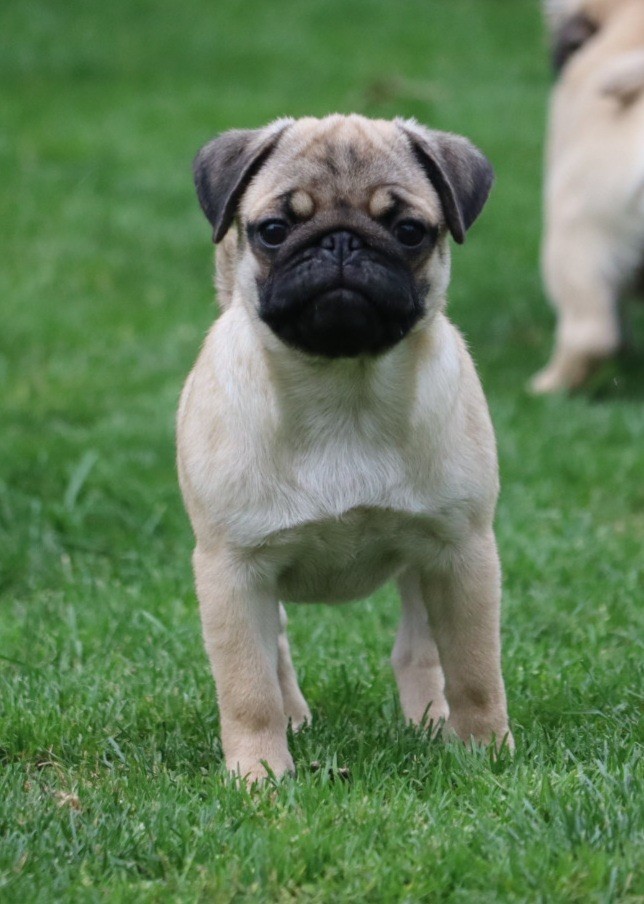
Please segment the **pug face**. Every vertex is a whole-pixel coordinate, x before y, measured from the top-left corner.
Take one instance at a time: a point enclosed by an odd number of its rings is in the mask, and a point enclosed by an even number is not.
[[[205,147],[196,160],[195,177],[202,206],[214,228],[215,242],[220,241],[237,219],[234,295],[286,346],[308,354],[328,358],[379,355],[403,339],[420,322],[441,307],[449,278],[448,231],[460,242],[486,200],[493,176],[488,161],[465,138],[424,130],[414,123],[375,121],[356,116],[335,116],[320,120],[280,121],[262,131],[227,133]]]

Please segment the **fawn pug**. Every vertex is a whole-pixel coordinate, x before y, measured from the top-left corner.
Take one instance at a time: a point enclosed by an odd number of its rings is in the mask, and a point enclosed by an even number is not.
[[[493,528],[498,476],[494,436],[483,392],[464,342],[443,312],[450,271],[449,232],[459,244],[485,203],[493,179],[490,163],[467,139],[405,121],[334,115],[322,119],[280,120],[262,129],[224,133],[202,149],[195,161],[196,190],[217,244],[218,294],[223,311],[210,332],[182,393],[178,418],[178,465],[183,495],[197,541],[193,561],[205,642],[217,688],[225,764],[249,781],[294,770],[287,742],[288,721],[296,728],[311,718],[292,666],[282,601],[336,603],[367,596],[385,581],[396,579],[402,601],[402,618],[392,657],[404,715],[417,724],[426,718],[467,741],[511,745],[500,659],[500,572]]]

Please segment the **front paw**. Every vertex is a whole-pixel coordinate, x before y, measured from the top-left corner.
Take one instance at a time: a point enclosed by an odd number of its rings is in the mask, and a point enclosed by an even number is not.
[[[265,781],[268,777],[278,779],[286,775],[295,773],[295,768],[293,760],[285,742],[268,742],[262,739],[254,739],[249,742],[238,745],[237,749],[226,751],[226,767],[232,775],[244,781],[248,786]]]
[[[247,763],[237,761],[234,766],[228,765],[228,771],[232,778],[240,780],[249,787],[256,784],[262,784],[268,779],[278,779],[288,775],[295,775],[295,768],[292,760],[288,763],[276,768],[272,766],[265,760],[259,762]]]
[[[493,745],[497,752],[503,748],[513,752],[515,748],[514,739],[508,725],[506,716],[492,713],[452,713],[445,724],[444,733],[445,740],[458,739],[464,743],[487,747]]]

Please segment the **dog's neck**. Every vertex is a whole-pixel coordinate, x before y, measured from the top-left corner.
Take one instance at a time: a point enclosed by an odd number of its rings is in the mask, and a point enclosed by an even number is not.
[[[401,440],[409,427],[417,397],[419,370],[432,356],[438,330],[444,329],[445,319],[440,313],[430,323],[426,322],[387,353],[374,357],[347,358],[331,360],[309,356],[270,342],[264,344],[265,357],[276,404],[285,430],[310,437],[312,442],[319,441],[321,434],[352,430],[361,435]]]

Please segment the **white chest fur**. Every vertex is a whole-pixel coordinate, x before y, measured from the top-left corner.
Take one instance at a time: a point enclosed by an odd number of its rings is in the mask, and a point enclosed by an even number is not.
[[[245,345],[239,321],[228,331],[225,314],[211,333],[182,397],[179,457],[183,488],[199,542],[223,538],[255,574],[276,586],[282,599],[332,601],[363,597],[410,562],[440,557],[447,546],[464,534],[478,507],[493,505],[496,488],[494,446],[484,407],[481,423],[474,423],[462,399],[472,399],[472,386],[461,392],[464,379],[474,384],[474,395],[480,395],[478,382],[455,329],[439,314],[432,333],[402,344],[375,362],[308,362],[289,354],[258,360],[256,341]],[[438,352],[421,355],[430,342]]]

